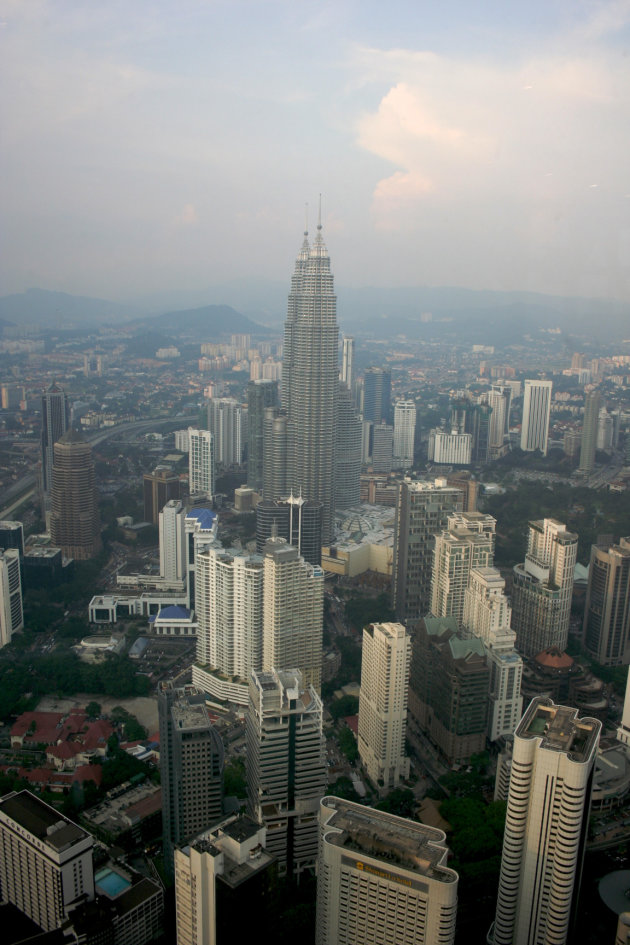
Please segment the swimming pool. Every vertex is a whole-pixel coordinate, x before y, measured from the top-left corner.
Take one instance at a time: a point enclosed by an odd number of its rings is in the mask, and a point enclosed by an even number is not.
[[[99,892],[103,893],[112,899],[124,892],[131,886],[131,882],[122,875],[108,867],[106,867],[98,872],[95,876],[95,884],[98,888]]]

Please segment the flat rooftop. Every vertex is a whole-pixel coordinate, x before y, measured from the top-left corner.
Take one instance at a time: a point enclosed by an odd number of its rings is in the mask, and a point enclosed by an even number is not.
[[[593,718],[578,718],[577,708],[555,705],[551,699],[536,698],[531,703],[516,730],[515,735],[522,738],[541,738],[541,748],[567,753],[574,761],[585,763],[590,760],[597,747],[602,723]]]
[[[210,721],[206,710],[204,704],[191,704],[184,700],[173,704],[171,708],[173,722],[177,730],[207,729],[210,725]]]
[[[446,883],[457,882],[457,873],[445,865],[448,851],[443,831],[379,811],[344,801],[336,797],[327,797],[323,803],[326,808],[336,811],[323,828],[325,842],[359,854],[370,856],[388,865],[401,867],[422,876]]]
[[[60,852],[90,836],[88,833],[28,791],[24,790],[16,794],[8,795],[0,801],[0,811],[6,816],[55,851]]]

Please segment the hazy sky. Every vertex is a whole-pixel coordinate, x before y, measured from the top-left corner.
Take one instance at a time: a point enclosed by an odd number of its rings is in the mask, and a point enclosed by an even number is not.
[[[324,231],[338,285],[442,285],[529,290],[630,299],[630,0],[389,0],[309,0],[0,0],[0,206],[2,217],[0,295],[34,286],[119,299],[170,289],[199,289],[230,278],[262,276],[287,282],[301,239],[306,201],[314,231],[318,194],[322,192]]]

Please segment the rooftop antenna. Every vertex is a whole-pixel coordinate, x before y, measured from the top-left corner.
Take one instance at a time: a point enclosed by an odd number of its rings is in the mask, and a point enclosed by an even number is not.
[[[321,217],[321,212],[322,196],[320,192],[319,197],[319,209],[318,220],[318,224],[317,228],[320,232],[322,228]]]
[[[304,237],[308,236],[308,202],[306,202],[305,205],[305,226]]]

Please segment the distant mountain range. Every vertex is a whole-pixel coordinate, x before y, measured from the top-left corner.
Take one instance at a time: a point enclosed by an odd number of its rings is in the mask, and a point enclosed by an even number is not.
[[[567,339],[612,341],[630,337],[630,303],[607,300],[556,297],[537,293],[477,290],[443,287],[351,288],[338,286],[337,314],[342,331],[366,338],[424,337],[484,344],[514,344],[528,336],[552,330]],[[287,286],[279,283],[249,280],[240,280],[209,288],[204,292],[169,293],[161,307],[158,295],[125,304],[38,289],[0,298],[0,325],[30,326],[49,331],[57,329],[94,330],[104,324],[117,325],[131,335],[154,331],[175,342],[180,337],[197,340],[219,339],[234,333],[248,333],[259,336],[282,331],[286,310]],[[231,303],[194,305],[205,297]]]

